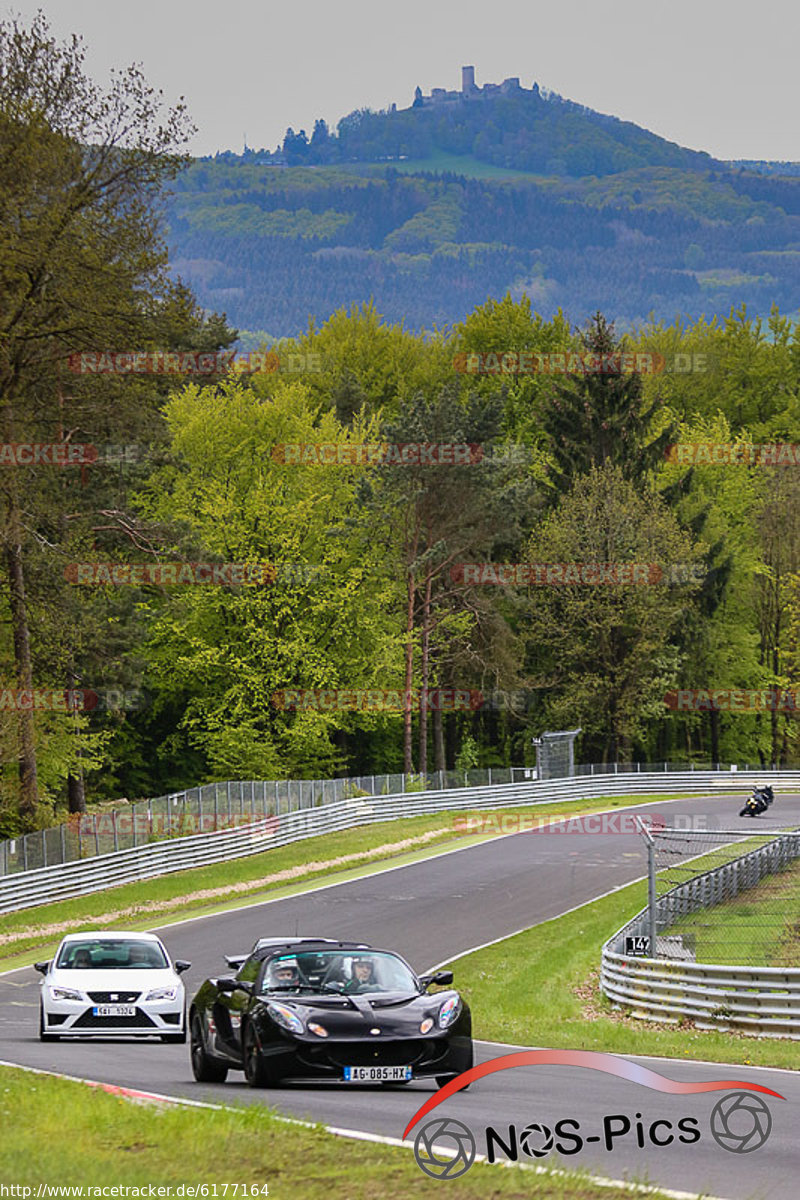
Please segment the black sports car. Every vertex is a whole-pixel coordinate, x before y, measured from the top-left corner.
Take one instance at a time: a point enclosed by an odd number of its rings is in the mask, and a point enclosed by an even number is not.
[[[243,1070],[251,1087],[267,1087],[288,1080],[327,1080],[352,1083],[401,1082],[430,1077],[441,1087],[473,1064],[470,1009],[455,990],[427,993],[432,984],[448,986],[454,980],[450,970],[417,977],[401,956],[358,943],[296,937],[261,939],[248,956],[226,956],[227,963],[238,973],[204,981],[190,1006],[191,1059],[195,1078],[202,1082],[222,1082],[230,1070]]]

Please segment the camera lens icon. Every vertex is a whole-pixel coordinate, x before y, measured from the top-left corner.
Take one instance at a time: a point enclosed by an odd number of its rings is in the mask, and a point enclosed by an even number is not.
[[[419,1130],[414,1143],[414,1153],[418,1165],[429,1176],[436,1179],[454,1179],[466,1173],[475,1161],[476,1145],[474,1136],[464,1124],[451,1118],[442,1118],[429,1121]]]
[[[765,1102],[755,1094],[740,1091],[731,1093],[719,1100],[712,1111],[710,1121],[712,1136],[721,1147],[733,1153],[743,1154],[752,1152],[764,1145],[770,1136],[772,1125],[771,1113]]]

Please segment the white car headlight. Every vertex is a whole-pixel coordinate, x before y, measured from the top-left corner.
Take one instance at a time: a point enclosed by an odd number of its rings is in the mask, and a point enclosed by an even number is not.
[[[68,1000],[77,1001],[84,1001],[84,994],[75,989],[66,987],[50,985],[48,989],[51,999],[58,1001]]]
[[[461,1001],[460,996],[456,995],[446,1000],[442,1005],[438,1014],[438,1023],[440,1028],[445,1029],[449,1027],[457,1018],[461,1010]]]
[[[152,989],[145,997],[145,1001],[170,1001],[176,998],[178,991],[177,987],[173,986],[166,986]]]

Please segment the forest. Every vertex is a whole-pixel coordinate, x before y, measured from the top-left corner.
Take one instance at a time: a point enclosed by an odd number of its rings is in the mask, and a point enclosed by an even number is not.
[[[629,207],[624,172],[550,188],[451,176],[351,173],[343,165],[278,169],[257,164],[187,162],[185,110],[168,110],[134,67],[103,98],[86,83],[79,48],[54,44],[41,14],[29,29],[0,24],[0,48],[13,67],[0,77],[0,212],[0,837],[43,826],[90,803],[147,797],[214,780],[290,778],[532,764],[534,735],[580,726],[580,762],[797,762],[797,685],[800,674],[800,336],[790,272],[799,211],[795,180],[670,166],[640,167]],[[681,312],[681,297],[720,261],[737,262],[723,315]],[[576,284],[570,309],[546,304],[554,269]],[[631,317],[656,295],[670,296],[671,315]],[[323,279],[326,299],[316,314],[309,300]]]
[[[408,171],[400,164],[277,167],[253,162],[251,154],[238,160],[196,160],[175,179],[167,207],[167,239],[174,271],[191,286],[204,308],[225,311],[236,328],[261,333],[269,339],[295,336],[312,318],[319,323],[343,306],[372,302],[388,319],[420,332],[458,323],[489,296],[530,296],[546,318],[561,310],[577,323],[583,321],[589,296],[596,307],[615,315],[619,331],[629,331],[646,321],[724,317],[740,303],[766,320],[773,303],[792,314],[800,307],[800,180],[713,165],[698,169],[666,164],[631,168],[603,176],[535,176],[512,171],[495,179],[471,176],[476,158],[421,159]]]

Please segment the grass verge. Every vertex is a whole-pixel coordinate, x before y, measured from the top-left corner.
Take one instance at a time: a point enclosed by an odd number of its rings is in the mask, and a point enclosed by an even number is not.
[[[631,797],[622,796],[494,810],[451,811],[373,824],[310,838],[248,857],[174,873],[0,916],[0,970],[27,964],[39,954],[45,957],[65,932],[113,924],[127,928],[150,928],[263,900],[296,894],[321,882],[342,882],[369,872],[374,864],[401,865],[450,849],[484,841],[486,837],[458,835],[454,824],[473,817],[492,818],[500,829],[505,817],[513,820],[530,815],[545,818],[567,814],[576,815],[679,798],[674,795]]]
[[[597,1050],[620,1054],[706,1059],[718,1062],[800,1069],[800,1044],[787,1040],[761,1040],[732,1032],[696,1030],[689,1021],[674,1025],[646,1022],[616,1011],[600,993],[598,983],[600,946],[646,904],[646,883],[635,883],[564,916],[539,925],[489,947],[453,961],[456,985],[468,1000],[476,1017],[476,1036],[483,1039],[527,1046]]]
[[[260,1104],[219,1111],[171,1106],[142,1106],[75,1082],[2,1067],[0,1071],[0,1114],[5,1132],[0,1143],[0,1180],[36,1189],[39,1184],[92,1187],[126,1186],[136,1188],[206,1185],[212,1197],[211,1185],[239,1184],[238,1194],[269,1196],[277,1200],[388,1200],[413,1194],[441,1198],[442,1183],[425,1177],[408,1150],[335,1137],[320,1129],[284,1122]],[[446,1184],[449,1200],[531,1197],[554,1200],[628,1200],[631,1191],[598,1185],[579,1173],[542,1174],[521,1170],[501,1170],[476,1162],[466,1175]],[[234,1200],[232,1185],[227,1194]]]
[[[796,861],[738,896],[707,909],[687,915],[670,927],[669,932],[692,938],[697,960],[701,962],[725,962],[733,965],[800,966],[800,862]]]

